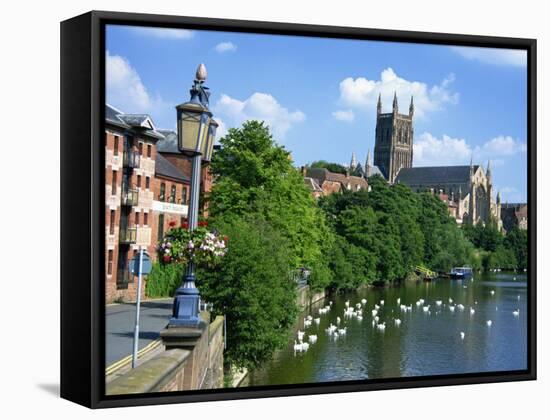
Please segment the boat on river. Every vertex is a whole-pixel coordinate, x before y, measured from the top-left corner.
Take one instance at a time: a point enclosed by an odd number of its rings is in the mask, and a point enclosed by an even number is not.
[[[472,277],[473,273],[473,271],[471,267],[453,267],[450,273],[449,274],[450,278],[455,279],[468,279]]]

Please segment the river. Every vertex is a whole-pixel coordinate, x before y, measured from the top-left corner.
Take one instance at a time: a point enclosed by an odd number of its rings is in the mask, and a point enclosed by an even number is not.
[[[305,331],[304,341],[308,341],[308,335],[317,335],[317,342],[310,345],[307,351],[298,352],[294,350],[295,335],[290,339],[287,347],[277,352],[271,361],[252,371],[242,385],[247,386],[311,383],[380,378],[392,378],[431,375],[518,370],[527,369],[527,279],[524,273],[476,273],[473,280],[438,279],[432,282],[408,283],[396,287],[372,288],[325,298],[303,312],[297,322],[296,330]],[[364,298],[368,302],[362,306],[363,320],[356,317],[347,318],[343,316],[346,301],[354,306]],[[329,325],[337,323],[337,317],[341,318],[339,329],[346,328],[346,333],[338,338],[325,332]],[[379,323],[385,322],[386,327],[384,331],[373,325],[372,311],[375,304],[381,306],[378,311]],[[309,315],[320,318],[320,322],[304,329],[304,319]],[[328,305],[333,302],[329,311],[323,315],[318,314],[319,308]],[[412,306],[411,310],[404,312],[397,303],[398,298],[401,305]],[[417,306],[418,299],[424,299],[424,304]],[[400,325],[396,325],[395,319],[400,319]],[[436,301],[443,301],[439,307]]]

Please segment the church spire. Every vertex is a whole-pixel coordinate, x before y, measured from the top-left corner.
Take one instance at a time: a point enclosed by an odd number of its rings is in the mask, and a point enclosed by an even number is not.
[[[381,114],[382,110],[382,104],[381,97],[381,93],[379,93],[377,105],[377,113],[378,115]]]
[[[501,198],[500,189],[497,193],[497,199],[496,197],[497,203],[498,204],[502,203],[501,202]]]
[[[414,114],[414,108],[413,95],[411,95],[411,100],[409,110],[409,117],[411,117],[412,118]]]
[[[357,162],[355,154],[355,152],[352,152],[352,154],[350,164],[350,172],[351,172],[355,170],[357,166]]]
[[[486,175],[488,179],[490,179],[492,175],[491,164],[491,160],[489,159],[487,164],[487,168]]]
[[[365,164],[365,174],[366,178],[370,177],[371,175],[371,158],[370,149],[369,147],[367,154],[367,156]]]
[[[393,111],[394,113],[398,113],[398,102],[397,98],[396,91],[394,91],[393,107]]]

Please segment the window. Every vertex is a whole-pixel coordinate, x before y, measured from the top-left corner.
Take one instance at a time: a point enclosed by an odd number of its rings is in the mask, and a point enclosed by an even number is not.
[[[148,213],[145,213],[144,211],[143,218],[143,224],[144,226],[148,226]]]
[[[141,175],[137,175],[137,187],[140,188],[141,188]]]
[[[147,176],[145,180],[145,188],[148,189],[150,188],[150,177]]]
[[[142,155],[143,155],[143,143],[141,142],[139,142],[138,146],[139,154]]]
[[[112,195],[116,195],[117,191],[117,171],[113,171],[112,174]]]
[[[158,221],[158,227],[157,240],[160,241],[163,239],[164,227],[164,216],[163,214],[159,214]]]
[[[171,203],[175,203],[176,201],[176,186],[174,185],[171,186],[170,201]]]
[[[114,156],[118,156],[119,148],[119,136],[115,135],[114,138],[114,147],[113,145],[114,151]]]
[[[112,274],[113,264],[113,250],[109,250],[108,253],[108,259],[107,270],[107,274],[110,275]]]
[[[115,220],[115,210],[110,210],[110,215],[109,228],[109,232],[112,236],[114,234]]]
[[[159,200],[161,201],[165,201],[165,193],[166,187],[165,183],[161,183],[160,187]]]
[[[149,143],[147,146],[147,157],[149,157],[150,158],[152,154],[152,147]]]
[[[187,202],[187,190],[186,186],[183,186],[182,189],[182,193],[181,204],[186,204]]]
[[[136,211],[135,214],[135,224],[138,225],[140,224],[140,212]]]

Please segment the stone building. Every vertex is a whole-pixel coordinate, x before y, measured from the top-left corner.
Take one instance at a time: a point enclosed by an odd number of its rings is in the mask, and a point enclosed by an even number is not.
[[[437,194],[441,197],[446,197],[445,201],[451,214],[455,215],[456,222],[460,224],[466,222],[474,224],[480,223],[487,223],[493,218],[501,228],[501,213],[500,192],[493,200],[493,190],[491,165],[489,160],[486,173],[482,166],[473,164],[460,166],[418,167],[402,168],[395,179],[395,183],[402,183],[408,186],[415,192],[421,192],[430,191]]]
[[[509,231],[516,226],[520,229],[527,230],[528,226],[528,208],[527,203],[506,203],[501,205],[501,218],[503,223],[503,227],[505,231]]]
[[[137,283],[129,270],[129,262],[142,246],[152,258],[156,260],[156,245],[170,227],[180,225],[187,216],[191,165],[190,160],[177,151],[177,137],[174,132],[157,129],[149,116],[144,114],[127,114],[106,104],[105,111],[105,258],[106,303],[110,303],[116,300],[135,300]],[[206,165],[202,170],[203,192],[209,193],[212,180]],[[143,296],[144,288],[140,292]]]
[[[414,105],[412,96],[408,114],[399,114],[397,96],[398,95],[394,94],[393,104],[391,113],[382,113],[382,106],[381,97],[378,98],[374,156],[374,165],[378,167],[388,182],[393,183],[401,168],[408,168],[412,167],[413,159],[413,125]]]

